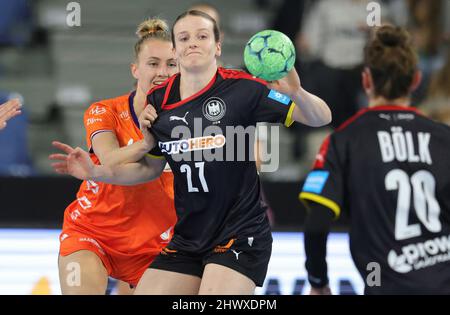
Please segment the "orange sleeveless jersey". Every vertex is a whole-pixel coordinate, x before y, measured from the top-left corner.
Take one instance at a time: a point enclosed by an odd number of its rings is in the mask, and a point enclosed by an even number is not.
[[[173,197],[173,175],[171,171],[165,172],[157,179],[148,183],[132,186],[120,186],[84,180],[77,194],[77,199],[66,208],[64,216],[63,236],[65,230],[73,230],[93,236],[98,241],[107,245],[110,250],[127,255],[148,254],[158,254],[163,247],[167,244],[172,234],[172,228],[176,222]],[[87,133],[87,142],[91,157],[95,164],[101,164],[91,149],[92,145],[91,140],[97,134],[103,132],[113,132],[118,140],[120,147],[129,145],[143,138],[142,134],[139,129],[137,119],[132,104],[134,93],[91,104],[85,113],[84,122]]]

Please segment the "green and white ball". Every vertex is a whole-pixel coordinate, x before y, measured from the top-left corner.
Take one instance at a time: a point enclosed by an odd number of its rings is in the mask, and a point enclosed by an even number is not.
[[[272,81],[280,79],[285,76],[293,68],[296,57],[294,45],[290,39],[284,34],[278,31],[272,30],[264,30],[252,36],[245,46],[244,55],[244,62],[249,72],[257,77],[268,81]]]

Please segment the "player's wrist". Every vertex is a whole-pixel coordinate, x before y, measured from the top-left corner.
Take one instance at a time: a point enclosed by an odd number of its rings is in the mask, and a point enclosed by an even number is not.
[[[331,295],[331,291],[328,285],[325,286],[321,288],[317,288],[311,287],[310,295]]]
[[[298,88],[298,89],[294,91],[291,95],[289,95],[291,99],[292,100],[298,105],[302,105],[304,101],[308,96],[308,92],[301,87]]]
[[[319,290],[323,289],[327,287],[328,287],[329,281],[329,280],[327,276],[320,276],[318,277],[308,274],[308,281],[310,284],[312,288]]]
[[[108,166],[104,165],[97,165],[91,168],[90,175],[91,175],[89,179],[95,181],[103,181],[113,176],[112,168]]]

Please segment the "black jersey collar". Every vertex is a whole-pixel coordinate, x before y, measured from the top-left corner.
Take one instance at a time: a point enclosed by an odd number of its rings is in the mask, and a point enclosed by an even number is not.
[[[161,108],[164,110],[170,110],[180,106],[200,96],[206,92],[213,86],[216,81],[218,72],[216,72],[216,73],[207,85],[202,89],[196,93],[189,97],[183,100],[181,100],[172,104],[166,104],[167,101],[171,92],[171,91],[175,81],[178,84],[175,84],[175,88],[179,89],[179,82],[180,74],[178,74],[172,77],[169,82],[165,93],[163,102]]]
[[[419,114],[421,114],[421,112],[416,108],[410,106],[406,106],[391,104],[387,104],[383,105],[379,105],[367,108],[366,111],[400,111],[398,110],[405,111],[410,111],[415,112]]]
[[[359,117],[368,112],[377,111],[409,111],[414,112],[420,115],[422,115],[422,113],[416,108],[415,108],[408,106],[403,106],[391,104],[388,104],[384,105],[379,105],[371,107],[364,108],[360,110],[355,114],[342,123],[336,130],[337,131],[343,130],[344,129]]]

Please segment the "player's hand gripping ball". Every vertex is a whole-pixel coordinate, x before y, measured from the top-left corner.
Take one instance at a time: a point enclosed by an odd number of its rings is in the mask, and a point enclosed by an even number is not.
[[[247,68],[250,73],[257,77],[267,81],[274,81],[283,78],[293,68],[296,57],[294,45],[290,39],[283,33],[273,30],[264,30],[252,36],[246,45],[244,52],[244,61]]]

